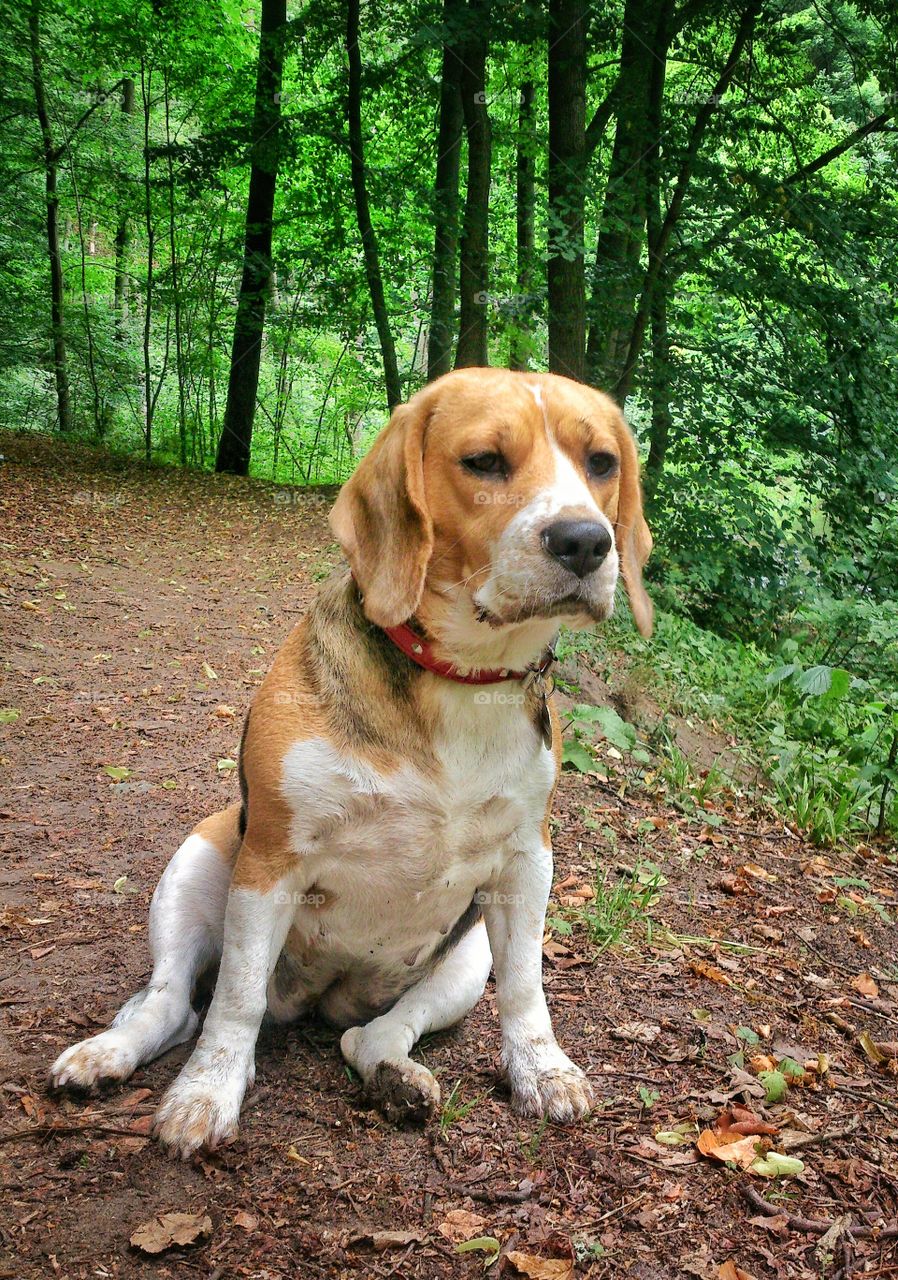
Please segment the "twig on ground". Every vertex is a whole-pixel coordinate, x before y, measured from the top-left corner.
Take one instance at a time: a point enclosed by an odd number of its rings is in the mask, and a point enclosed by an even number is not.
[[[748,1183],[743,1183],[739,1189],[742,1196],[750,1206],[771,1217],[785,1217],[787,1225],[790,1229],[806,1234],[818,1236],[825,1235],[834,1228],[835,1223],[831,1221],[810,1219],[783,1211],[782,1207],[770,1203]],[[846,1229],[847,1233],[855,1239],[871,1239],[875,1240],[898,1239],[898,1224],[891,1224],[882,1228],[875,1228],[853,1223]]]

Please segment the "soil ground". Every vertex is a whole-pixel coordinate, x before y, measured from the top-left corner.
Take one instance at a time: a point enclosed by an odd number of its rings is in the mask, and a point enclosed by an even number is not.
[[[334,1033],[314,1022],[262,1032],[257,1082],[244,1107],[240,1137],[216,1155],[175,1163],[147,1137],[151,1112],[190,1050],[186,1045],[138,1072],[129,1084],[92,1098],[49,1097],[45,1069],[64,1046],[101,1028],[147,976],[146,921],[149,898],[167,859],[196,821],[237,796],[234,761],[244,711],[274,653],[338,554],[327,528],[325,494],[295,494],[258,482],[146,469],[37,437],[0,439],[0,610],[2,677],[0,739],[0,1014],[0,1277],[478,1277],[494,1246],[458,1252],[464,1237],[494,1237],[502,1254],[487,1274],[601,1278],[898,1276],[898,1096],[888,1056],[898,1052],[898,973],[895,956],[896,867],[885,848],[816,851],[748,799],[721,792],[699,809],[641,786],[565,773],[556,805],[556,915],[574,926],[546,941],[545,984],[559,1040],[592,1077],[600,1104],[588,1120],[568,1129],[514,1116],[497,1072],[498,1030],[492,990],[463,1024],[418,1049],[454,1103],[429,1129],[394,1129],[371,1109],[341,1062]],[[730,1101],[744,1101],[799,1142],[803,1174],[773,1182],[654,1138],[686,1121],[706,1130]],[[667,878],[652,909],[652,928],[598,955],[584,924],[596,867],[653,861]],[[210,1218],[198,1241],[151,1256],[128,1242],[140,1224],[169,1211]],[[775,1105],[758,1098],[756,1054],[815,1066]]]

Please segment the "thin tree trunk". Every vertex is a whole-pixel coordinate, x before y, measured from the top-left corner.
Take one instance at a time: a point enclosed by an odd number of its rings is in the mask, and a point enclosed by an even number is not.
[[[452,368],[453,326],[456,297],[456,279],[458,248],[458,221],[461,139],[464,120],[460,88],[462,65],[457,44],[463,19],[464,7],[459,0],[444,0],[443,19],[443,46],[436,170],[434,185],[434,241],[431,319],[427,357],[427,378],[432,381]]]
[[[468,145],[467,185],[461,236],[459,282],[459,332],[455,361],[456,368],[488,365],[488,247],[491,162],[491,128],[486,97],[486,67],[490,0],[469,0],[467,21],[469,34],[462,49],[461,98]]]
[[[144,218],[147,246],[147,264],[142,346],[144,391],[144,446],[145,460],[150,463],[152,456],[153,419],[156,400],[151,388],[151,333],[155,278],[154,273],[155,233],[152,208],[150,137],[150,125],[152,69],[148,69],[142,58],[141,65],[141,81],[143,116],[144,206]]]
[[[669,207],[655,234],[649,237],[649,257],[638,306],[628,339],[624,358],[614,390],[621,402],[629,393],[651,311],[652,293],[664,267],[671,238],[681,215],[696,159],[712,116],[719,109],[718,104],[730,85],[745,46],[751,37],[762,0],[749,0],[742,14],[730,54],[711,93],[696,115],[684,158],[677,176]]]
[[[532,324],[535,282],[535,176],[536,140],[535,89],[533,82],[528,80],[521,84],[519,108],[516,174],[516,228],[517,302],[510,346],[509,364],[511,369],[524,370],[528,368],[532,337]]]
[[[126,340],[127,276],[127,263],[130,238],[130,229],[126,194],[124,190],[120,193],[121,205],[115,239],[114,298],[116,337],[122,342]],[[124,124],[127,131],[129,119],[135,112],[135,83],[133,78],[127,77],[123,80],[121,110],[125,118]]]
[[[549,112],[549,250],[547,263],[549,370],[582,381],[585,375],[585,292],[583,248],[585,144],[586,0],[549,0],[548,108]]]
[[[382,354],[388,408],[392,410],[401,400],[402,396],[397,362],[385,297],[376,236],[370,217],[361,115],[361,84],[362,68],[359,44],[360,22],[360,0],[347,0],[346,19],[346,46],[349,68],[347,107],[351,173],[358,227],[361,238],[367,283]]]
[[[280,149],[281,93],[284,35],[286,24],[286,0],[262,0],[260,41],[254,113],[252,162],[246,220],[244,262],[233,339],[227,402],[216,462],[216,471],[248,475],[264,326],[266,299],[273,268],[272,253],[273,217]]]
[[[167,68],[164,74],[164,107],[166,138],[169,216],[169,243],[174,319],[176,368],[178,396],[179,457],[182,466],[187,466],[186,379],[183,364],[183,356],[180,278],[177,248],[174,195],[175,183],[170,130],[170,108],[169,73]]]
[[[58,164],[59,154],[54,145],[46,100],[40,44],[40,0],[33,0],[29,13],[29,26],[33,87],[36,111],[41,131],[45,174],[46,220],[45,224],[51,276],[51,335],[57,406],[58,430],[69,433],[73,426],[64,325],[64,302],[63,279],[59,237]]]
[[[617,124],[600,219],[590,305],[590,326],[586,363],[587,379],[594,385],[613,388],[619,379],[625,356],[639,284],[639,258],[643,240],[644,206],[642,191],[644,158],[649,144],[648,108],[652,69],[657,58],[666,58],[666,48],[655,48],[656,27],[653,0],[625,0],[619,81],[616,93]]]

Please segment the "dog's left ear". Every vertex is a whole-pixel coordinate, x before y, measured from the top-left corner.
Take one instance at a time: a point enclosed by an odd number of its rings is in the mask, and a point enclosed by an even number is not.
[[[634,619],[641,634],[647,637],[652,634],[654,607],[643,585],[642,572],[653,546],[652,536],[644,517],[639,471],[639,459],[635,441],[627,423],[621,415],[615,426],[621,453],[621,466],[617,518],[615,526],[616,540],[622,574]]]
[[[373,622],[383,627],[398,625],[412,616],[420,601],[433,544],[433,528],[424,493],[423,458],[427,412],[420,393],[407,404],[397,407],[370,450],[340,492],[330,515],[330,525],[346,556],[363,597],[364,614]]]

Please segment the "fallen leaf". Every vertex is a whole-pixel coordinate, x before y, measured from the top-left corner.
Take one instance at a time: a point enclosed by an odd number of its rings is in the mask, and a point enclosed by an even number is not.
[[[694,959],[689,962],[689,969],[697,975],[722,985],[731,986],[732,982],[723,972],[720,968],[702,959]]]
[[[221,758],[217,760],[217,769],[219,773],[229,773],[237,769],[237,762],[230,758]]]
[[[651,1023],[635,1021],[623,1024],[611,1030],[610,1034],[612,1038],[644,1044],[651,1044],[657,1039],[661,1032],[660,1026]]]
[[[759,1148],[763,1150],[761,1140],[755,1135],[736,1138],[707,1129],[699,1135],[696,1147],[705,1156],[723,1163],[731,1163],[747,1170],[759,1156]]]
[[[208,1237],[212,1231],[212,1221],[208,1215],[177,1212],[160,1214],[139,1226],[131,1235],[130,1242],[132,1246],[146,1253],[157,1254],[176,1246],[182,1247],[193,1244]]]
[[[380,1252],[395,1248],[401,1248],[421,1240],[423,1234],[419,1231],[403,1231],[376,1230],[372,1231],[352,1233],[347,1240],[347,1245],[358,1244],[370,1244],[376,1251]]]
[[[736,1265],[731,1259],[722,1264],[718,1272],[718,1276],[719,1280],[755,1280],[752,1275]]]
[[[8,724],[15,723],[19,718],[21,714],[20,710],[13,708],[0,708],[0,724]]]
[[[775,1135],[778,1131],[778,1126],[764,1121],[747,1108],[735,1104],[722,1112],[715,1123],[715,1129],[721,1133],[733,1132],[745,1136]]]
[[[56,950],[56,944],[52,944],[47,946],[32,948],[30,952],[32,960],[39,960]]]
[[[862,973],[853,980],[851,985],[858,993],[867,998],[876,999],[879,995],[879,988],[877,984],[870,974],[866,973]]]
[[[548,1259],[513,1249],[505,1255],[506,1259],[519,1273],[533,1280],[570,1280],[574,1273],[573,1259]]]
[[[215,709],[214,714],[218,719],[229,720],[234,719],[236,715],[236,708],[227,704],[219,704]]]
[[[118,782],[126,780],[132,776],[132,771],[126,767],[112,766],[105,766],[104,771],[113,781]]]
[[[778,878],[775,874],[768,872],[766,869],[755,863],[751,862],[745,864],[741,867],[741,871],[754,878],[762,880],[766,882],[775,882]]]
[[[218,675],[208,662],[204,661],[202,665],[203,673],[207,679],[214,680],[218,680]]]
[[[482,1233],[483,1229],[486,1225],[486,1219],[480,1215],[460,1209],[455,1209],[448,1212],[445,1218],[437,1228],[440,1234],[453,1243],[457,1243],[468,1240]]]
[[[258,1218],[254,1215],[240,1209],[234,1216],[234,1224],[248,1233],[254,1232],[258,1226]]]

